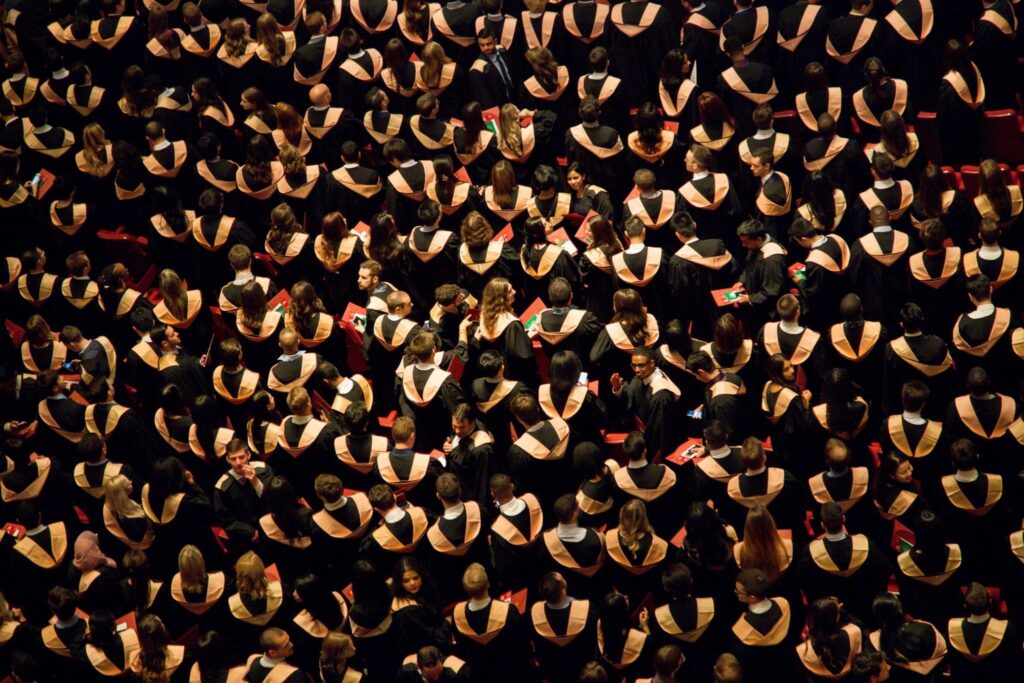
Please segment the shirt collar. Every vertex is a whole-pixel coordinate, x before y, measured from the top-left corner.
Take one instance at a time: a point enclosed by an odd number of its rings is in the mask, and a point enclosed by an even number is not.
[[[764,130],[756,130],[754,133],[753,138],[759,140],[769,139],[774,136],[777,132],[772,128]]]

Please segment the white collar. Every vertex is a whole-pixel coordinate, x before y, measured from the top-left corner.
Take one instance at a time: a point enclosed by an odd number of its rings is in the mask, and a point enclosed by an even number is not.
[[[751,613],[758,614],[766,613],[771,610],[773,603],[770,599],[766,598],[760,602],[748,605],[748,609]]]
[[[824,536],[825,540],[832,542],[838,542],[843,540],[849,536],[844,528],[840,532],[833,534],[826,533]]]
[[[491,602],[491,598],[487,596],[483,598],[472,599],[467,602],[467,606],[470,611],[480,611],[488,607]]]
[[[974,311],[968,313],[968,317],[972,319],[979,319],[991,316],[995,311],[995,306],[990,302],[979,304]]]
[[[902,418],[907,422],[911,424],[918,425],[922,425],[927,423],[927,420],[923,418],[919,412],[914,412],[904,411],[902,414]]]
[[[873,184],[873,188],[881,190],[888,189],[895,186],[896,182],[891,178],[887,180],[876,180]]]
[[[779,328],[780,326],[781,331],[791,334],[802,334],[806,329],[798,323],[793,323],[786,321],[780,321]]]
[[[820,235],[816,241],[812,243],[811,248],[816,248],[821,246],[825,244],[830,240],[824,235]]]
[[[319,42],[325,39],[327,37],[323,34],[317,34],[315,35],[310,37],[309,43],[314,43]]]
[[[727,445],[717,449],[715,449],[708,451],[708,455],[715,459],[722,459],[727,458],[731,453],[733,449]]]
[[[361,57],[365,54],[366,54],[365,50],[361,49],[356,53],[348,55],[348,59],[357,59]]]
[[[304,425],[308,423],[313,419],[312,415],[301,416],[295,415],[290,416],[292,424],[299,425]]]
[[[526,507],[525,502],[519,498],[513,498],[512,500],[504,504],[499,505],[500,512],[509,516],[515,516],[521,513]]]
[[[260,665],[265,668],[272,669],[277,666],[277,664],[284,662],[284,658],[273,658],[263,655],[260,659]]]
[[[767,466],[762,466],[761,468],[755,469],[747,468],[745,471],[746,476],[750,477],[759,475],[767,472]]]
[[[630,460],[627,464],[627,469],[640,469],[644,468],[648,466],[648,462],[646,458],[641,461],[634,462]]]
[[[703,171],[695,172],[692,177],[691,182],[697,181],[706,178],[711,174],[708,170]]]
[[[399,168],[408,168],[414,166],[419,162],[415,159],[411,159],[407,161],[400,164]]]
[[[33,132],[35,133],[42,134],[46,133],[53,129],[52,125],[47,123],[41,126],[35,128]]]
[[[608,77],[609,74],[606,72],[604,73],[591,73],[587,75],[587,80],[602,80]]]
[[[635,254],[640,252],[645,248],[645,244],[641,242],[633,242],[626,248],[625,253],[630,254]]]
[[[153,144],[153,151],[161,150],[170,146],[171,146],[171,142],[165,138],[157,143]]]
[[[66,78],[69,74],[69,70],[63,67],[51,73],[51,78],[57,79],[61,79]]]
[[[460,502],[445,509],[442,515],[444,519],[450,519],[448,520],[456,519],[463,515],[465,511],[465,507],[464,503]]]
[[[26,78],[26,74],[22,72],[20,73],[12,74],[9,79],[10,81],[15,82],[20,81]]]
[[[249,270],[244,271],[239,271],[235,273],[236,277],[231,284],[243,285],[251,281],[255,280],[255,275]]]
[[[775,174],[775,170],[771,170],[765,177],[760,178],[761,185],[764,186]]]
[[[388,312],[387,317],[388,319],[394,322],[397,322],[403,320],[403,316],[396,315]]]
[[[980,259],[993,261],[999,259],[1003,253],[1002,249],[998,244],[993,246],[983,245],[979,248],[979,257]]]
[[[291,361],[296,360],[300,358],[305,354],[305,350],[300,350],[293,354],[283,354],[278,357],[278,361]]]
[[[970,483],[979,479],[980,475],[976,468],[971,470],[965,470],[957,471],[954,476],[956,481],[962,483]]]
[[[879,226],[872,228],[872,232],[884,233],[885,232],[891,232],[894,230],[890,224],[885,226]]]
[[[573,542],[581,542],[586,538],[587,529],[574,524],[565,524],[559,523],[556,529],[556,533],[558,538],[564,541]]]
[[[387,523],[395,523],[401,520],[406,516],[406,512],[402,509],[396,506],[389,511],[384,516],[384,521]]]
[[[989,613],[987,612],[982,615],[969,615],[966,619],[968,623],[978,624],[987,622],[991,618]]]
[[[774,136],[777,132],[772,128],[765,130],[756,130],[753,135],[753,138],[759,140],[769,139]]]

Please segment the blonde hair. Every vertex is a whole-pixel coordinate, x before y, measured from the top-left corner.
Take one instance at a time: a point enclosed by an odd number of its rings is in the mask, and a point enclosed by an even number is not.
[[[104,497],[105,503],[118,517],[127,518],[145,518],[145,511],[139,503],[130,498],[128,491],[132,484],[130,480],[123,474],[118,474],[111,478],[104,486]]]
[[[528,11],[536,13],[539,12],[543,12],[546,8],[548,3],[547,0],[524,0],[524,4]]]
[[[182,547],[178,556],[178,565],[183,591],[195,593],[202,590],[202,582],[207,576],[205,560],[199,549],[193,545],[189,544]]]
[[[471,598],[478,598],[485,594],[489,586],[489,582],[486,571],[482,564],[474,562],[468,566],[463,575],[462,582],[463,587],[467,594]]]
[[[262,599],[267,596],[268,582],[265,572],[265,566],[262,560],[255,552],[249,551],[242,555],[235,563],[236,582],[239,594],[254,599]]]
[[[434,41],[429,41],[424,46],[421,52],[421,57],[423,65],[421,72],[421,78],[424,84],[430,89],[435,89],[439,87],[443,68],[446,64],[453,62],[453,60],[447,56],[443,46]]]
[[[188,313],[188,303],[187,292],[184,283],[178,274],[173,269],[163,269],[159,275],[158,288],[167,309],[177,320],[186,320]]]
[[[100,153],[105,151],[105,147],[108,143],[103,127],[99,124],[94,122],[86,125],[82,131],[83,155],[87,163],[93,167],[97,167],[102,166],[105,162],[100,159]],[[107,162],[113,161],[108,158]]]
[[[748,511],[745,522],[743,540],[739,554],[739,562],[741,569],[761,569],[772,583],[777,580],[787,565],[787,551],[771,514],[764,504],[756,504]]]
[[[512,287],[508,279],[499,277],[489,280],[482,293],[481,312],[481,324],[485,331],[492,332],[502,314],[512,312],[509,300],[509,293]]]
[[[645,504],[637,499],[632,499],[623,505],[619,514],[619,524],[618,533],[623,545],[633,553],[639,552],[641,539],[654,534],[648,518]]]
[[[519,110],[513,103],[506,103],[501,107],[498,125],[499,148],[504,148],[517,157],[522,156],[524,151],[519,116]]]

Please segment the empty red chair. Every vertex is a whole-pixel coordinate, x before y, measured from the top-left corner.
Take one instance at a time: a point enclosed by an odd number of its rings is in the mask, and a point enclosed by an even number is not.
[[[1024,137],[1021,132],[1020,123],[1016,111],[1012,109],[1005,109],[985,112],[982,130],[982,157],[994,159],[999,162],[1010,163],[1024,161]]]
[[[103,243],[103,249],[107,257],[112,261],[123,263],[128,270],[130,277],[128,284],[132,288],[145,292],[152,284],[156,275],[156,267],[148,253],[148,242],[146,238],[115,231],[97,230],[97,236]]]
[[[965,192],[969,198],[973,198],[979,194],[980,188],[979,174],[980,170],[978,166],[961,166],[959,173],[963,186]],[[1016,181],[1011,170],[1007,164],[1001,163],[999,165],[1007,184],[1014,184]]]

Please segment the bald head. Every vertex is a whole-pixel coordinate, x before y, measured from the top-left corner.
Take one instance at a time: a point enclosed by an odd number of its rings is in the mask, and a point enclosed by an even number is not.
[[[397,315],[403,315],[409,312],[405,310],[411,305],[411,299],[409,294],[402,291],[394,291],[387,296],[386,303],[389,313]]]
[[[314,86],[310,91],[309,97],[313,106],[319,107],[331,105],[331,94],[328,86],[321,83]]]
[[[888,210],[883,205],[876,205],[870,209],[869,216],[870,225],[874,228],[889,225],[890,219]]]

